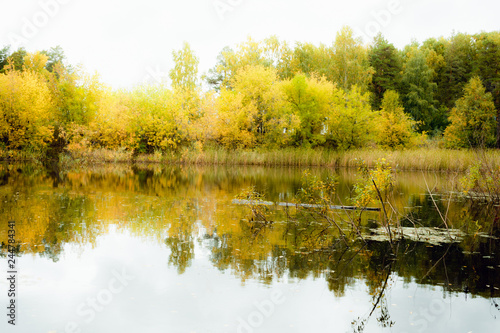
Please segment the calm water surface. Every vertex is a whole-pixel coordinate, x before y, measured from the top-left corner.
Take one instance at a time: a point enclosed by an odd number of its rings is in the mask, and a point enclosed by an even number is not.
[[[500,271],[499,240],[487,236],[498,222],[486,206],[473,206],[465,201],[447,200],[457,175],[403,173],[397,174],[393,202],[396,210],[407,217],[401,223],[427,227],[442,227],[442,222],[426,189],[428,185],[441,195],[436,197],[438,207],[447,214],[454,227],[468,230],[470,234],[460,242],[439,244],[404,240],[392,246],[384,241],[353,242],[346,246],[319,222],[307,220],[288,221],[281,210],[266,224],[252,222],[249,208],[230,203],[244,189],[254,185],[271,201],[289,201],[300,187],[301,169],[256,168],[131,166],[105,166],[54,173],[28,165],[0,165],[0,237],[1,243],[0,273],[7,274],[8,221],[15,221],[18,277],[16,327],[7,323],[8,283],[5,278],[0,279],[1,332],[344,332],[496,332],[500,330]],[[311,173],[321,177],[335,174],[338,178],[338,198],[345,204],[349,202],[353,185],[357,178],[356,171],[315,169]],[[366,223],[378,219],[378,213],[365,213]]]

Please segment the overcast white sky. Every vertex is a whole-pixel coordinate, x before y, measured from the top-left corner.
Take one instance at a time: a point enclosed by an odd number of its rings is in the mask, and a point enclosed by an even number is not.
[[[200,74],[214,66],[218,54],[225,45],[234,46],[250,36],[258,40],[273,35],[292,43],[296,41],[331,44],[342,25],[349,25],[367,42],[375,32],[381,31],[388,40],[400,48],[413,40],[422,41],[429,37],[450,36],[453,31],[471,33],[500,30],[500,2],[492,0],[349,0],[345,1],[297,0],[127,0],[0,0],[1,7],[0,30],[0,46],[11,44],[24,46],[29,51],[46,49],[59,44],[64,50],[71,64],[82,63],[88,72],[99,71],[103,81],[115,87],[130,87],[141,82],[165,75],[172,65],[172,50],[181,48],[183,41],[189,42],[200,59]]]

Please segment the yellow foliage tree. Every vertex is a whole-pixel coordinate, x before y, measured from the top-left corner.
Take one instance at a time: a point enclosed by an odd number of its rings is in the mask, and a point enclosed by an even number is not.
[[[335,88],[333,92],[333,99],[332,110],[327,117],[325,129],[327,142],[325,143],[329,146],[340,149],[349,149],[363,147],[371,140],[373,132],[373,121],[375,114],[371,109],[369,101],[369,93],[363,93],[354,85],[351,90],[346,93],[343,89]]]
[[[380,114],[376,122],[377,126],[377,143],[384,148],[399,149],[413,147],[422,136],[420,136],[412,129],[416,123],[410,116],[405,113],[399,98],[399,94],[392,90],[387,90],[384,94],[381,107]]]
[[[255,134],[252,130],[253,123],[258,111],[253,103],[243,105],[243,96],[233,91],[222,88],[221,92],[216,101],[216,108],[218,112],[218,116],[216,119],[215,139],[228,149],[247,148],[255,147],[256,142]]]
[[[214,140],[216,134],[217,120],[216,97],[213,92],[209,92],[199,97],[196,113],[196,117],[192,117],[189,122],[189,136],[194,148],[198,151],[202,151],[203,148],[207,141]]]
[[[325,121],[331,111],[333,98],[334,85],[324,78],[318,79],[314,77],[309,78],[301,74],[297,74],[292,80],[288,80],[282,83],[282,89],[286,97],[286,106],[297,120],[294,127],[293,137],[295,145],[308,146],[310,145],[315,146],[325,143],[325,137],[324,133]]]
[[[368,58],[368,52],[367,48],[363,46],[360,38],[355,38],[353,30],[345,25],[337,35],[333,45],[332,64],[331,71],[328,75],[328,78],[337,83],[343,90],[348,90],[355,85],[363,92],[367,91],[373,75],[374,71],[369,65]]]
[[[139,152],[151,152],[156,149],[176,151],[187,142],[188,136],[188,116],[183,110],[183,95],[178,96],[170,90],[163,86],[143,86],[134,90],[131,94],[129,107],[131,111],[131,116],[133,120],[131,124],[135,139],[134,147]]]
[[[280,41],[276,36],[272,36],[262,41],[256,41],[249,37],[246,41],[237,45],[236,50],[226,47],[222,50],[217,59],[218,63],[214,68],[210,69],[205,78],[218,92],[222,87],[228,88],[232,88],[232,81],[238,72],[248,66],[261,66],[274,68],[280,78],[286,78],[292,76],[291,63],[293,52],[285,41]]]
[[[45,81],[42,77],[33,70],[18,71],[10,69],[4,74],[0,74],[0,142],[6,147],[12,149],[32,148],[37,149],[44,149],[51,138],[53,130],[51,124],[53,108],[53,102],[52,97]]]
[[[133,120],[128,104],[129,99],[126,93],[122,91],[114,92],[107,88],[102,94],[98,104],[98,112],[95,118],[89,125],[92,141],[100,146],[112,149],[125,148],[135,148],[135,137],[132,131],[132,126]]]
[[[238,71],[232,83],[234,88],[234,92],[242,97],[241,102],[243,107],[253,111],[251,113],[252,121],[250,129],[253,134],[258,144],[271,146],[275,145],[282,146],[290,142],[293,129],[297,124],[297,119],[291,114],[286,112],[285,103],[285,98],[278,79],[275,68],[271,68],[260,66],[248,66]]]
[[[169,76],[172,81],[172,86],[175,88],[181,88],[189,90],[195,90],[198,85],[198,69],[199,59],[194,53],[189,44],[185,42],[182,49],[178,51],[173,51],[174,68],[171,69]]]
[[[46,75],[48,74],[48,72],[45,68],[46,64],[47,64],[48,58],[46,55],[39,52],[35,52],[37,53],[28,53],[24,58],[24,69],[26,70],[35,72],[39,74]]]
[[[471,79],[464,88],[464,95],[456,101],[455,106],[451,111],[449,119],[451,123],[445,131],[444,136],[445,141],[448,147],[454,148],[461,147],[486,147],[494,144],[495,140],[496,114],[496,110],[491,93],[487,93],[480,78],[476,76]]]

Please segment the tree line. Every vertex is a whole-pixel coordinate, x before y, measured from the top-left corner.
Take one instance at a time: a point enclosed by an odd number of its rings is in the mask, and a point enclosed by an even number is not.
[[[97,75],[88,75],[79,68],[66,63],[63,50],[59,47],[30,54],[21,48],[12,52],[8,46],[0,50],[0,149],[12,151],[25,149],[43,151],[58,143],[69,150],[103,148],[132,150],[138,153],[192,149],[202,150],[208,147],[221,146],[227,149],[302,147],[321,147],[344,150],[365,147],[399,149],[425,145],[430,138],[447,148],[480,147],[500,147],[500,32],[484,32],[474,35],[458,33],[446,38],[430,38],[422,43],[413,42],[399,50],[379,33],[369,45],[364,45],[349,27],[343,27],[331,45],[296,42],[293,46],[273,36],[258,42],[250,38],[233,48],[226,47],[221,51],[213,68],[200,77],[198,71],[199,60],[187,42],[172,54],[175,66],[169,72],[170,83],[144,84],[131,89],[114,90],[102,83]],[[202,89],[203,82],[211,88]]]

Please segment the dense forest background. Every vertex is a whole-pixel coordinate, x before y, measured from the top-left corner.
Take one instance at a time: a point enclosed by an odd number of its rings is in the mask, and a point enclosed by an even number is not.
[[[484,32],[472,35],[457,33],[447,38],[431,38],[421,43],[413,42],[400,50],[379,34],[368,46],[355,37],[351,28],[343,27],[331,45],[296,42],[293,46],[273,36],[262,41],[249,39],[233,48],[226,47],[221,51],[213,68],[200,77],[198,70],[198,59],[188,44],[173,53],[174,67],[169,71],[170,83],[144,84],[132,89],[114,90],[100,82],[98,75],[90,75],[66,62],[63,50],[59,47],[30,54],[23,49],[12,50],[7,46],[0,50],[0,150],[13,152],[26,150],[44,152],[56,144],[70,150],[89,150],[100,148],[132,150],[136,153],[150,153],[161,151],[202,150],[221,146],[228,149],[303,147],[345,150],[364,147],[390,149],[435,146],[451,148],[484,147],[500,147],[500,32]]]

